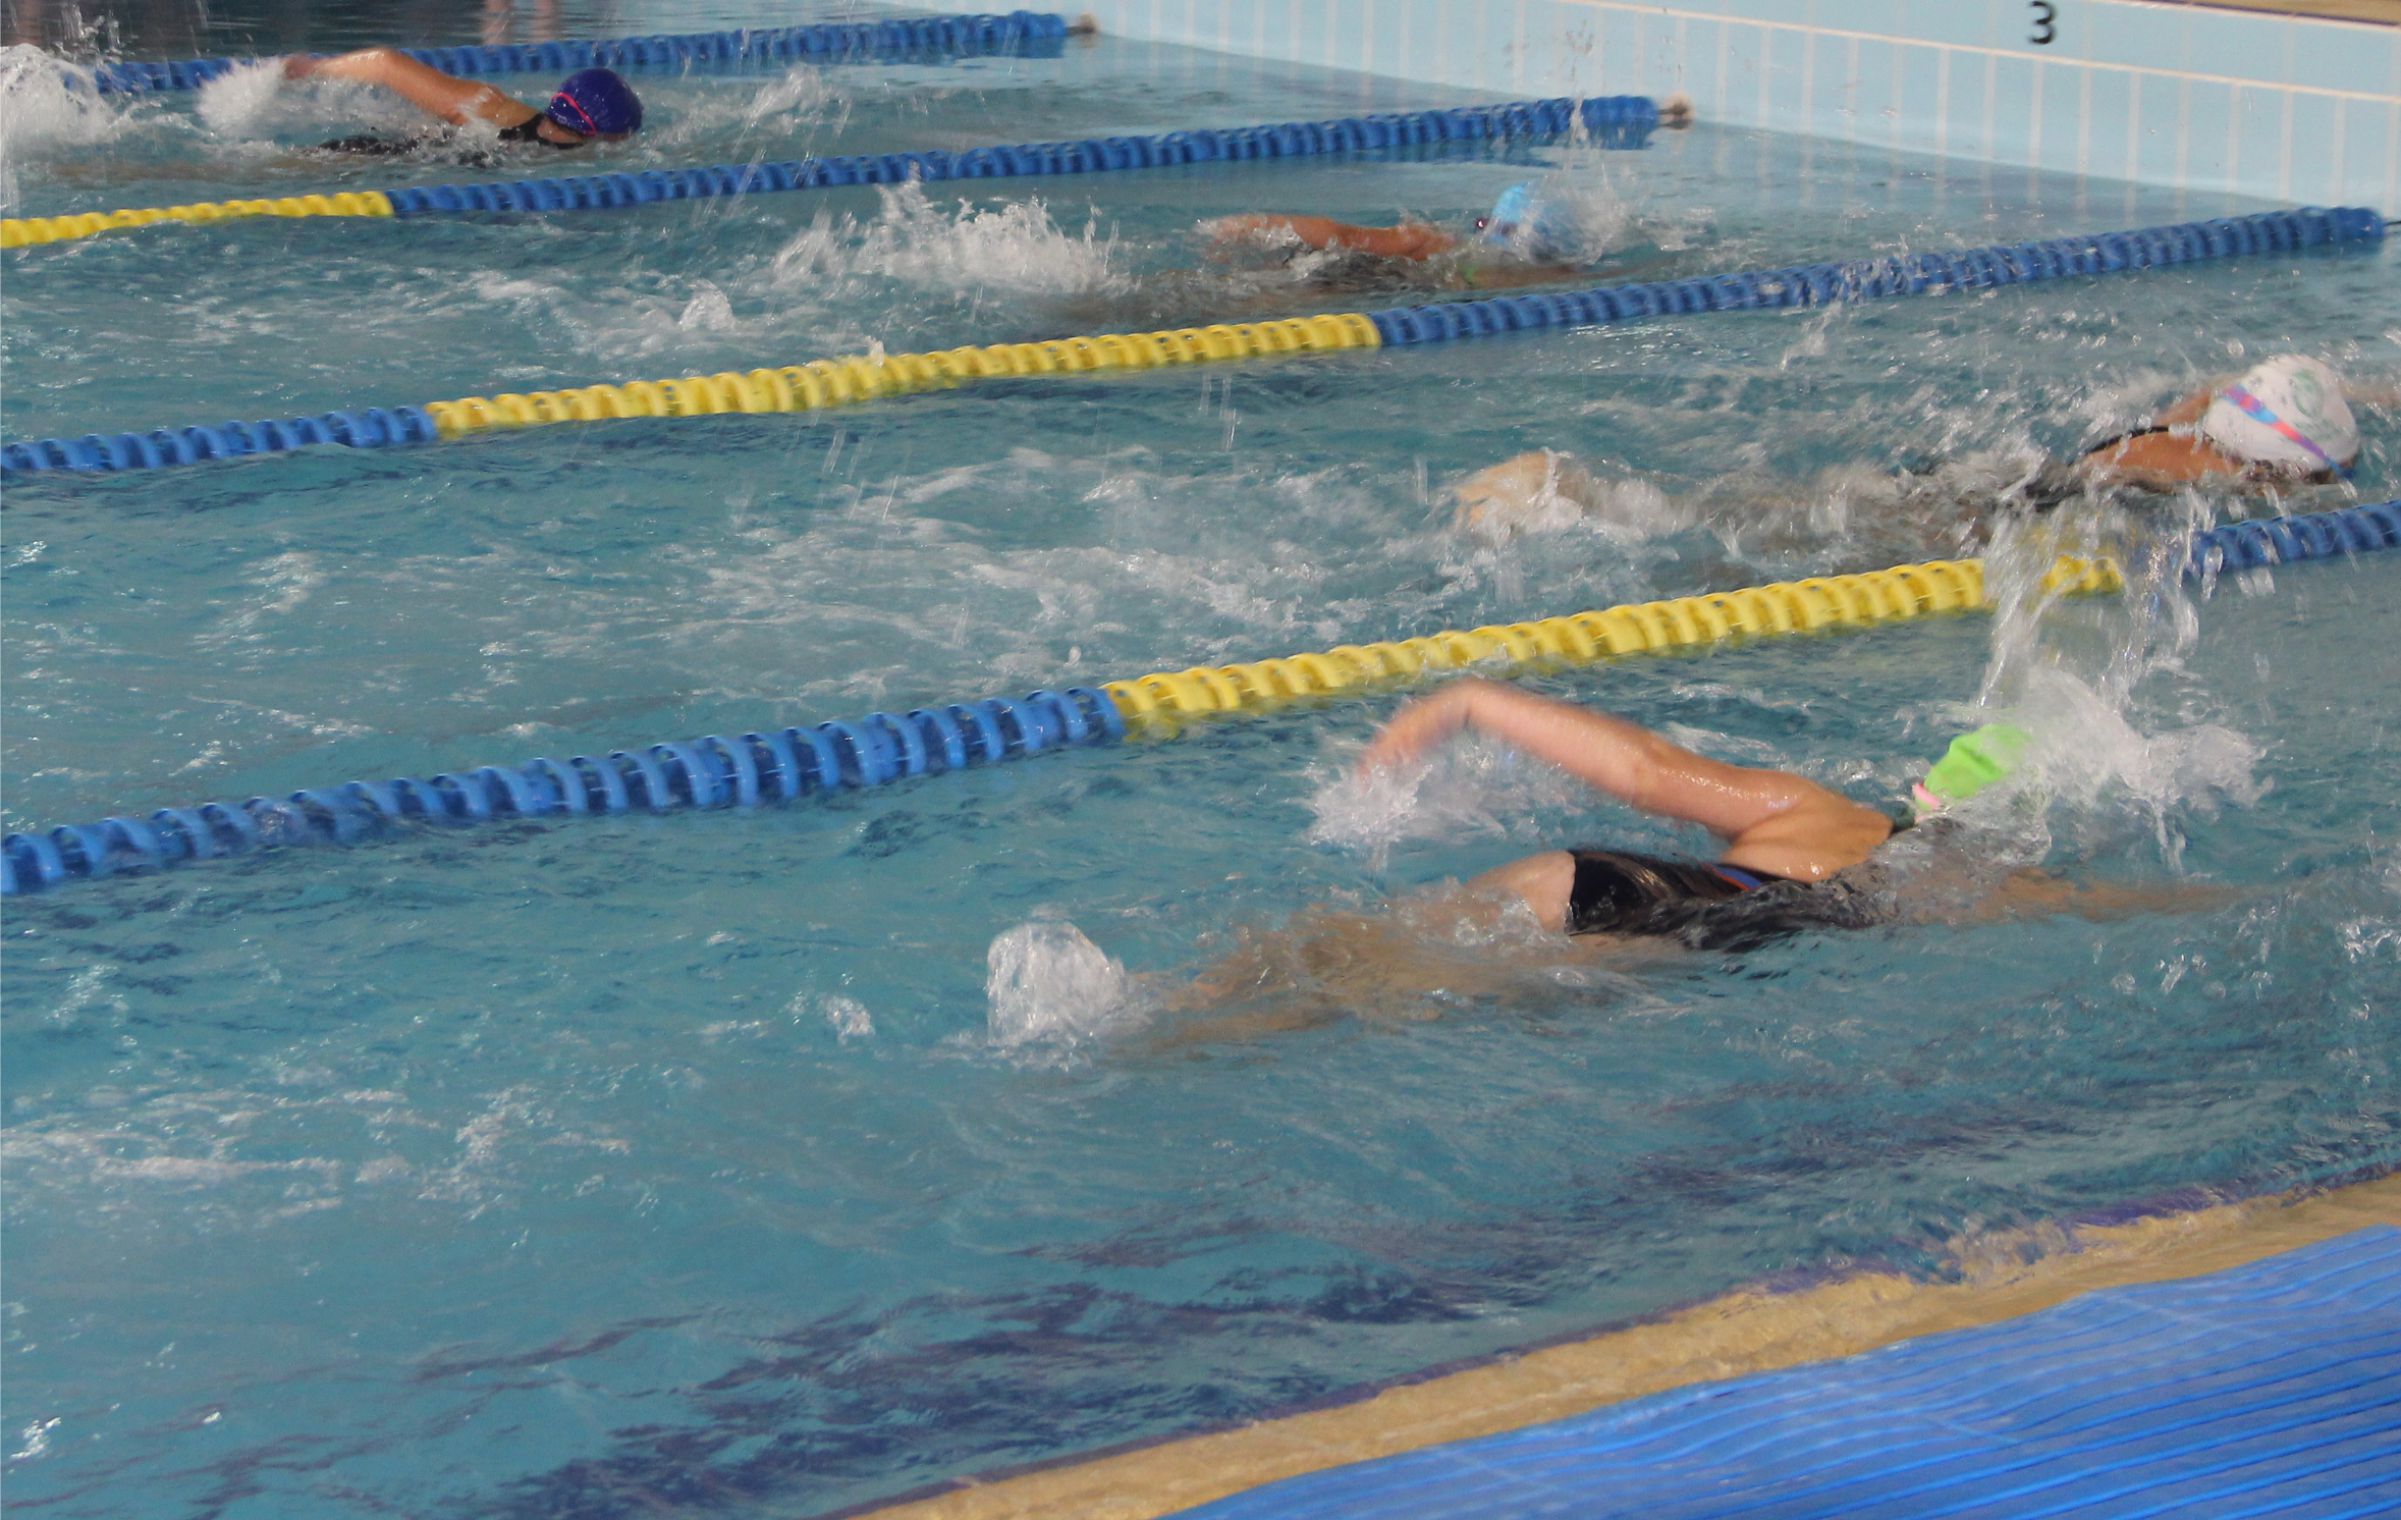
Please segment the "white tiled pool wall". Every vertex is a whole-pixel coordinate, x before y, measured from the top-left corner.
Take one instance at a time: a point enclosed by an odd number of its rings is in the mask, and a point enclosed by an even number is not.
[[[2295,18],[2129,0],[1365,0],[1088,0],[1063,7],[1095,15],[1108,33],[1512,95],[1689,93],[1704,118],[1880,146],[2293,203],[2371,205],[2392,214],[2401,200],[2401,26]]]

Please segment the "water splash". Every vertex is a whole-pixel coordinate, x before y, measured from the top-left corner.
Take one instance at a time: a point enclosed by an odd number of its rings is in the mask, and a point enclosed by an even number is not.
[[[1679,532],[1693,526],[1692,508],[1676,501],[1650,479],[1629,473],[1596,473],[1570,455],[1545,447],[1476,472],[1453,487],[1454,527],[1487,544],[1498,544],[1519,536],[1554,534],[1587,527],[1614,541],[1638,543]]]
[[[1131,1028],[1145,1019],[1126,970],[1069,922],[1039,920],[1017,926],[995,938],[988,949],[988,1033],[995,1044],[1008,1049],[1034,1044],[1072,1046]]]
[[[1417,764],[1360,773],[1350,764],[1356,750],[1348,746],[1308,774],[1316,784],[1308,803],[1316,818],[1307,835],[1310,843],[1367,854],[1374,869],[1382,870],[1394,845],[1416,840],[1512,837],[1540,810],[1577,806],[1591,801],[1590,791],[1564,773],[1500,744],[1472,740],[1455,743]]]
[[[2122,545],[2136,541],[2181,544],[2185,537],[2153,510],[2137,525],[2108,510],[2073,518],[2005,522],[1986,558],[1988,592],[1996,608],[1990,656],[1971,722],[2004,713],[2034,736],[2025,767],[2000,792],[2022,810],[2029,798],[2073,821],[2128,810],[2146,817],[2170,867],[2180,864],[2183,838],[2177,819],[2194,812],[2210,817],[2222,805],[2250,806],[2267,790],[2255,772],[2262,750],[2248,735],[2213,718],[2214,698],[2186,681],[2185,660],[2201,636],[2199,614],[2172,554],[2128,554]],[[2059,553],[2113,552],[2125,568],[2128,585],[2117,598],[2068,606],[2041,588],[2041,576]],[[2186,528],[2202,519],[2203,498],[2188,493],[2183,514]],[[2171,706],[2171,721],[2149,716]]]
[[[1037,295],[1119,294],[1133,289],[1133,280],[1117,268],[1123,253],[1114,233],[1102,234],[1096,216],[1088,216],[1079,234],[1062,229],[1039,197],[987,208],[962,200],[948,207],[934,205],[919,184],[879,189],[880,213],[869,223],[820,215],[775,257],[772,273],[784,284],[814,286],[863,274],[933,289]]]
[[[804,63],[744,91],[741,81],[723,81],[718,86],[678,99],[672,121],[646,132],[643,140],[655,150],[692,145],[708,145],[721,152],[728,129],[742,139],[762,138],[761,146],[775,150],[767,156],[796,157],[808,150],[797,134],[814,128],[837,133],[849,117],[850,97],[824,72]]]
[[[20,44],[0,48],[0,205],[12,210],[19,206],[18,169],[23,162],[39,161],[61,151],[82,150],[112,140],[126,128],[128,117],[116,102],[96,91],[91,70],[67,63],[38,48]]]
[[[330,129],[386,131],[401,135],[424,132],[433,124],[426,114],[386,90],[356,81],[318,77],[294,82],[284,77],[280,58],[242,63],[201,85],[193,109],[203,127],[213,136],[229,143],[267,143],[283,133],[312,133]]]

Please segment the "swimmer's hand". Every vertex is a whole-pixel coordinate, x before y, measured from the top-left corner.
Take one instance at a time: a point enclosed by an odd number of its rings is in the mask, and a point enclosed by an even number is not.
[[[1521,530],[1556,525],[1558,519],[1596,510],[1604,494],[1598,481],[1571,456],[1547,448],[1524,453],[1474,473],[1453,487],[1454,529],[1491,541],[1505,540]]]
[[[1471,705],[1479,688],[1491,687],[1495,684],[1472,676],[1452,682],[1430,695],[1413,700],[1397,711],[1365,748],[1354,765],[1354,774],[1360,778],[1409,766],[1459,732],[1466,725]]]

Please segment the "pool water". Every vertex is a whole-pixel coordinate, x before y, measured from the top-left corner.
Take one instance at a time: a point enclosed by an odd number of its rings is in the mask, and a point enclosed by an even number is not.
[[[13,1502],[57,1516],[821,1514],[963,1475],[1242,1420],[1784,1275],[1872,1260],[1939,1274],[1966,1238],[2026,1223],[2296,1185],[2391,1165],[2401,1147],[2392,993],[2401,956],[2401,805],[2376,782],[2394,737],[2395,565],[2311,565],[2179,589],[2134,555],[2129,595],[1535,676],[1729,760],[1788,765],[1873,802],[1894,798],[1987,701],[2043,735],[2032,782],[1907,855],[1896,923],[1726,955],[1606,955],[1516,930],[1231,1010],[1279,1033],[1163,1010],[1175,987],[1324,903],[1376,917],[1385,898],[1574,840],[1690,852],[1705,840],[1592,803],[1537,766],[1469,747],[1404,786],[1361,788],[1346,764],[1395,697],[1353,698],[778,810],[492,827],[85,883],[8,905],[5,936],[5,1477]],[[1948,460],[1955,481],[2128,425],[2208,376],[2293,348],[2388,388],[2401,373],[2401,284],[2388,252],[2247,262],[1810,313],[1716,315],[1485,343],[933,394],[826,415],[642,422],[10,487],[0,526],[7,827],[796,723],[1960,553],[1987,535],[1974,502],[1894,485],[1895,470]],[[1543,147],[1019,182],[940,192],[799,194],[575,218],[239,224],[124,234],[9,256],[0,429],[9,440],[800,362],[881,342],[894,350],[1363,304],[1258,257],[1214,265],[1202,219],[1257,208],[1462,220],[1537,170],[1572,184],[1605,280],[2127,228],[2257,205],[1701,126],[1625,154]],[[616,161],[651,166],[1263,122],[1461,102],[1458,92],[1107,40],[1057,57],[643,83],[657,129]],[[42,96],[9,123],[12,214],[477,176],[447,163],[325,167],[289,149],[352,128],[355,99],[270,96],[241,82],[75,117]],[[1606,512],[1489,540],[1453,529],[1448,488],[1469,470],[1544,445],[1574,451],[1609,488]],[[1998,528],[1993,575],[2020,586],[2062,545],[2139,544],[2274,502],[2201,499]],[[2174,900],[2115,918],[1980,922],[1949,881],[2021,862]],[[822,19],[760,8],[566,7],[562,36]],[[379,40],[362,6],[318,15],[309,34],[126,41],[149,56]],[[2401,494],[2394,412],[2366,407],[2358,488],[2298,492],[2294,510]],[[472,41],[472,16],[427,9],[411,38]]]

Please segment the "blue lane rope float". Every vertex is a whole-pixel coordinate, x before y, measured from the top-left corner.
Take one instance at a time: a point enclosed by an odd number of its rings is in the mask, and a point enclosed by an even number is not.
[[[1076,687],[816,725],[656,744],[605,756],[539,757],[523,764],[299,790],[282,800],[266,797],[127,815],[0,838],[0,897],[120,872],[300,845],[350,844],[389,834],[412,822],[469,824],[524,819],[759,806],[1003,762],[1059,749],[1116,743],[1128,736],[1128,713],[1110,689]],[[2401,548],[2401,500],[2318,513],[2228,524],[2190,535],[2182,575],[2202,580],[2225,571]]]
[[[681,170],[542,178],[515,182],[431,186],[387,192],[395,218],[475,212],[526,212],[621,208],[658,202],[853,186],[1079,174],[1306,157],[1359,151],[1491,140],[1551,139],[1582,130],[1588,140],[1604,147],[1641,147],[1659,124],[1658,105],[1647,97],[1597,97],[1579,101],[1565,98],[1217,129],[1195,128],[1164,133],[869,155],[839,155]]]
[[[2401,500],[2316,513],[2232,522],[2194,533],[2181,573],[2185,580],[2203,580],[2228,572],[2401,547]]]
[[[407,56],[454,75],[470,77],[525,73],[562,73],[595,66],[626,72],[679,72],[770,63],[847,63],[1056,53],[1070,30],[1064,17],[1018,10],[1004,15],[958,15],[685,34],[514,44],[398,49]],[[256,59],[221,57],[170,61],[119,61],[94,66],[93,83],[100,93],[146,93],[195,89]]]
[[[2364,207],[2308,208],[1949,252],[1932,252],[1619,287],[1561,295],[1531,295],[1401,308],[1370,314],[1386,347],[1425,344],[1553,327],[1589,325],[1678,313],[1786,308],[2008,285],[2270,253],[2286,253],[2381,241],[2386,227],[2379,213]]]
[[[842,360],[792,368],[511,396],[330,412],[313,417],[40,440],[0,446],[0,476],[127,471],[278,452],[322,442],[372,449],[427,444],[495,427],[524,427],[614,417],[805,411],[1004,375],[1205,362],[1290,352],[1421,344],[1710,311],[1777,309],[2014,284],[2264,253],[2290,253],[2378,242],[2385,234],[2381,216],[2363,208],[2303,208],[2244,217],[1944,253],[1928,253],[1603,288],[1561,295],[1527,295],[1264,323]]]
[[[754,807],[1121,740],[1126,728],[1116,705],[1104,691],[1076,687],[797,727],[664,743],[597,756],[539,757],[523,764],[294,791],[282,800],[266,797],[156,810],[144,818],[123,815],[0,839],[0,896],[130,870],[295,846],[358,843],[417,822],[469,824],[534,818]]]
[[[118,229],[252,217],[409,218],[491,212],[537,213],[625,208],[656,203],[874,185],[1082,174],[1470,143],[1549,140],[1574,134],[1603,149],[1640,149],[1660,123],[1659,105],[1646,97],[1598,97],[1579,101],[1565,98],[1225,128],[1194,128],[1158,134],[705,166],[700,167],[242,200],[0,219],[0,247],[21,248],[83,238]]]

